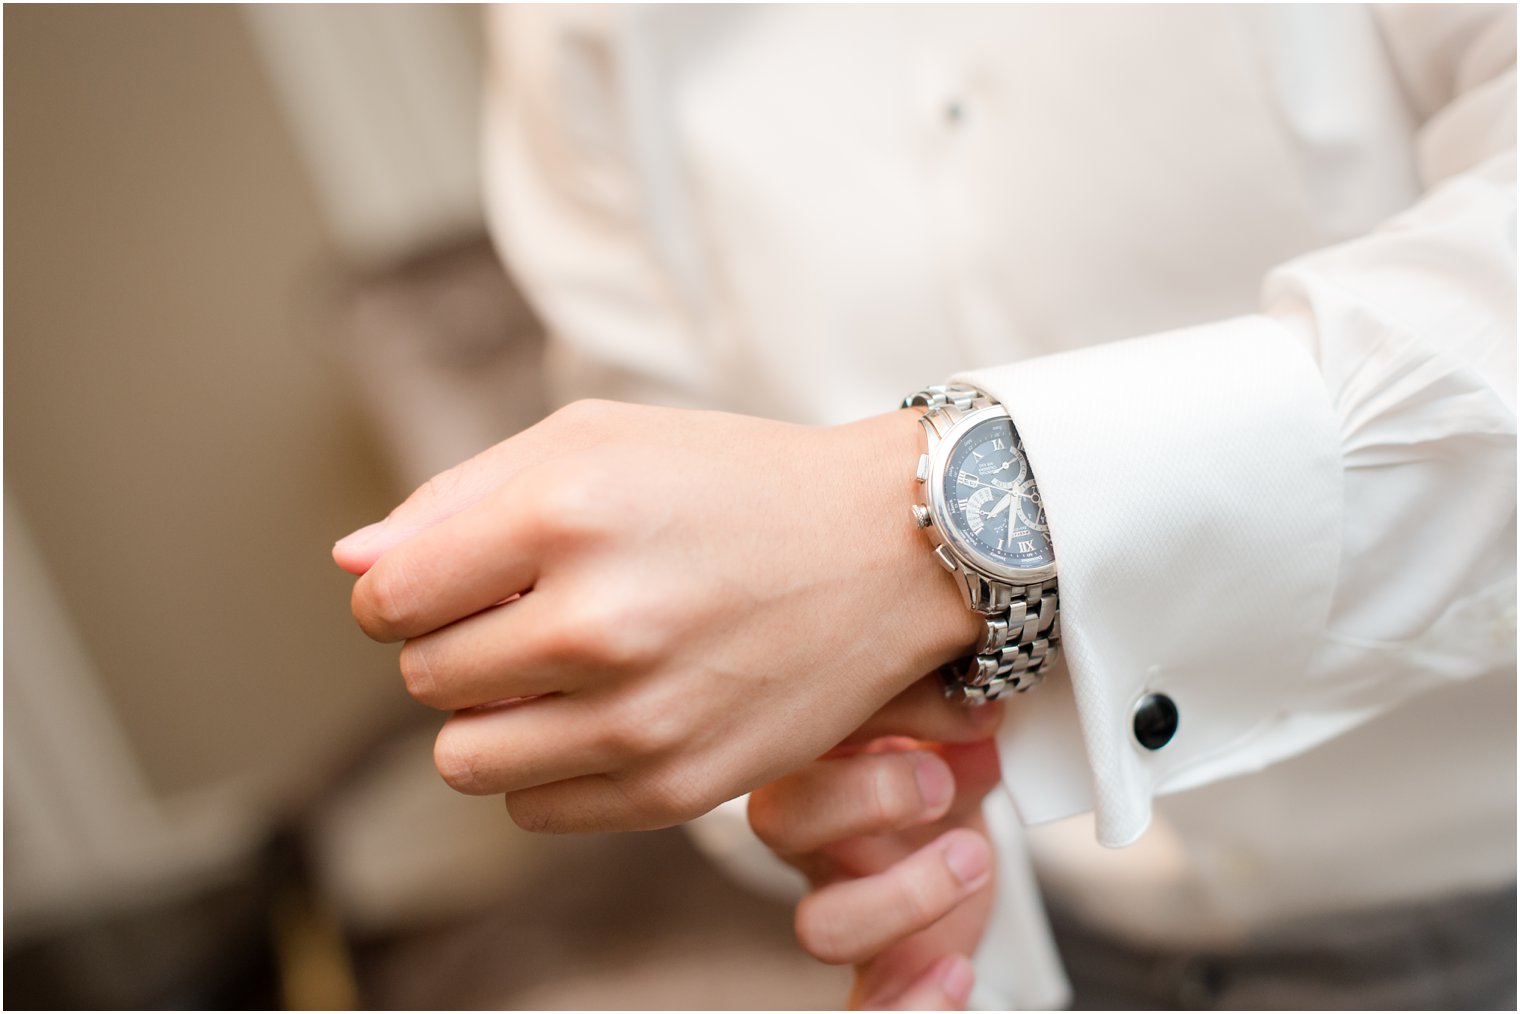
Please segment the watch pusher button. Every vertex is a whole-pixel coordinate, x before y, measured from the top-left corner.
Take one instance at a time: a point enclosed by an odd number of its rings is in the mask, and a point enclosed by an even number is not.
[[[917,482],[922,483],[926,482],[928,477],[930,460],[929,455],[926,453],[920,455],[915,472],[915,477]]]
[[[926,504],[914,504],[911,509],[916,525],[922,528],[930,526],[932,522],[932,517]]]
[[[958,570],[958,566],[955,560],[945,545],[940,545],[934,549],[934,555],[939,562],[944,566],[947,571],[954,572]]]

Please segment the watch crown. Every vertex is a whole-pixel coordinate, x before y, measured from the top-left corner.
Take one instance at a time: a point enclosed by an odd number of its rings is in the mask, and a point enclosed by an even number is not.
[[[914,504],[911,509],[915,521],[918,526],[922,528],[927,527],[932,523],[932,517],[926,504]]]
[[[930,456],[926,453],[920,455],[917,464],[915,475],[916,480],[920,483],[926,482],[929,472]]]

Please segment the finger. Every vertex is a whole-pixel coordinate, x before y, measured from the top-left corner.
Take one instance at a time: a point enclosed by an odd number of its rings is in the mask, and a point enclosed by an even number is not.
[[[932,964],[903,991],[894,996],[877,996],[860,1005],[860,1009],[877,1010],[963,1010],[967,1004],[974,981],[974,970],[971,962],[963,955],[947,955]]]
[[[420,636],[489,607],[531,587],[537,577],[540,560],[535,548],[534,512],[524,506],[525,482],[507,483],[461,513],[418,534],[383,555],[356,583],[350,600],[355,618],[368,636],[386,642]]]
[[[949,765],[927,749],[891,753],[861,753],[852,756],[822,759],[754,791],[749,798],[749,820],[754,831],[771,849],[784,854],[805,853],[849,837],[880,834],[932,822],[944,814],[955,796],[955,782]]]
[[[886,704],[844,742],[861,743],[888,735],[908,736],[916,739],[939,742],[966,742],[989,738],[995,734],[1002,717],[1002,702],[996,701],[975,707],[946,698],[940,678],[935,674],[920,679]]]
[[[586,399],[566,406],[540,422],[428,480],[382,521],[363,527],[340,540],[333,548],[333,559],[346,570],[357,575],[367,572],[384,554],[415,535],[465,511],[526,470],[559,457],[568,448],[585,448],[598,442],[616,429],[619,405]]]
[[[967,744],[923,744],[908,740],[909,748],[931,750],[947,763],[955,780],[955,795],[951,804],[935,822],[918,826],[906,826],[890,834],[863,835],[836,840],[812,853],[782,856],[811,876],[821,869],[832,879],[875,873],[891,866],[930,841],[949,826],[971,826],[980,829],[982,803],[988,792],[999,784],[1001,777],[996,740],[985,740]],[[866,750],[874,752],[890,740],[874,741]],[[822,864],[811,862],[816,857],[824,860]]]
[[[588,675],[583,659],[584,645],[573,643],[585,633],[571,630],[572,638],[561,632],[563,609],[554,593],[535,591],[408,641],[401,651],[400,666],[409,694],[421,703],[442,710],[464,709],[513,698],[581,690]]]
[[[837,964],[862,962],[898,941],[938,921],[990,880],[992,859],[989,844],[981,834],[965,829],[952,830],[880,874],[836,882],[804,897],[796,912],[796,934],[804,949],[823,962]]]
[[[339,540],[333,547],[333,559],[346,570],[357,575],[365,573],[384,553],[417,534],[471,507],[525,469],[548,459],[554,450],[540,423],[429,479],[381,521],[365,526]]]
[[[724,798],[699,799],[691,794],[690,782],[666,781],[652,773],[641,776],[598,774],[555,782],[505,794],[507,809],[514,822],[524,830],[540,833],[582,833],[656,830],[676,826],[701,815]]]
[[[439,773],[452,788],[467,795],[485,795],[505,793],[609,770],[618,757],[616,742],[604,732],[599,713],[576,698],[550,696],[478,710],[458,712],[446,721],[435,742],[434,761]]]

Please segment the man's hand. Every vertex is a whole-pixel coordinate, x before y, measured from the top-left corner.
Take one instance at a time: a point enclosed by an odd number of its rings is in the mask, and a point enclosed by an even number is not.
[[[874,1009],[959,1009],[965,1005],[973,981],[969,957],[981,938],[993,900],[993,857],[981,815],[981,800],[999,779],[996,747],[989,738],[961,744],[931,744],[899,738],[877,740],[866,747],[845,747],[751,794],[750,823],[763,842],[807,876],[813,888],[797,909],[796,930],[801,946],[823,962],[856,964],[851,1007]],[[916,686],[897,707],[896,721],[936,705]],[[991,734],[990,720],[979,718],[981,725],[954,730],[967,737]],[[871,728],[889,728],[880,715]],[[996,704],[981,710],[996,719]]]
[[[808,428],[734,415],[583,401],[429,482],[386,519],[338,543],[334,559],[360,577],[351,604],[362,629],[380,641],[405,640],[400,665],[410,693],[425,704],[454,712],[438,737],[435,758],[444,779],[462,792],[505,795],[514,820],[532,830],[648,829],[678,823],[808,762],[837,743],[921,674],[971,649],[980,627],[909,521],[913,467],[923,441],[912,412],[897,412],[841,427]]]

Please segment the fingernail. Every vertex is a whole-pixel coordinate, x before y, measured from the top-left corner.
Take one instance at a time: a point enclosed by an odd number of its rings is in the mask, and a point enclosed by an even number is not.
[[[974,981],[974,970],[970,961],[960,955],[951,955],[938,971],[937,980],[947,999],[961,1006],[968,1000]]]
[[[990,864],[990,854],[986,842],[979,837],[959,837],[946,848],[944,855],[945,861],[954,876],[967,888],[978,887],[988,872]]]
[[[382,520],[363,527],[338,540],[335,544],[335,548],[341,547],[346,548],[356,548],[366,542],[385,525],[386,521]]]
[[[921,753],[915,760],[915,776],[925,810],[936,811],[948,804],[954,792],[954,778],[948,767],[931,754]]]

